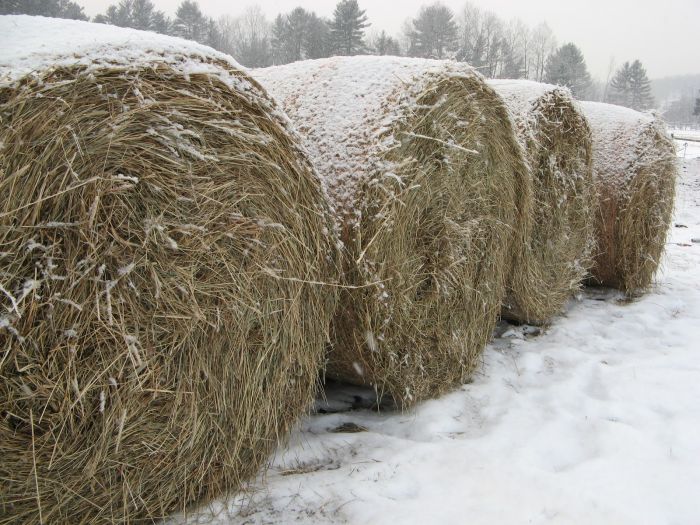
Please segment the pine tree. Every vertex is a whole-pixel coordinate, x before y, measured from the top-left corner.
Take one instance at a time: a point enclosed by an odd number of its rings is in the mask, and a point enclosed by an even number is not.
[[[548,59],[545,69],[545,81],[549,83],[566,86],[570,88],[574,96],[578,98],[586,97],[591,85],[591,78],[586,66],[582,52],[572,43],[564,45],[556,50]]]
[[[177,9],[172,31],[178,36],[191,40],[204,43],[208,35],[208,20],[202,13],[197,2],[193,0],[184,0]]]
[[[364,37],[364,29],[369,26],[368,20],[364,10],[360,10],[357,0],[341,0],[336,6],[333,19],[331,26],[331,46],[334,53],[347,56],[360,54],[365,50]]]
[[[651,92],[651,85],[644,68],[638,59],[631,63],[626,62],[618,69],[610,83],[610,92],[608,96],[609,102],[641,111],[649,109],[654,106],[654,99]]]
[[[295,9],[286,15],[278,15],[272,26],[272,47],[275,64],[283,64],[299,60],[320,58],[329,56],[329,30],[328,23],[312,12],[307,11],[300,7]]]
[[[615,73],[615,74],[610,82],[610,88],[606,102],[628,107],[630,107],[631,96],[630,95],[630,62],[625,62]]]
[[[307,25],[306,36],[304,41],[305,55],[305,59],[315,59],[328,57],[331,53],[330,46],[330,24],[328,20],[318,17],[315,13],[311,13]]]
[[[286,17],[279,13],[272,24],[271,33],[271,45],[273,61],[273,64],[278,65],[286,64],[290,62],[287,57],[286,38],[287,30]]]
[[[426,7],[422,7],[417,18],[413,20],[413,26],[415,31],[418,56],[441,59],[456,49],[457,33],[457,28],[453,12],[446,6],[438,2]]]
[[[168,34],[170,29],[170,21],[163,12],[155,10],[155,4],[150,0],[121,0],[118,4],[110,5],[104,15],[98,15],[94,18],[94,22],[157,32],[165,34]]]
[[[88,20],[88,17],[84,14],[83,9],[80,5],[73,1],[67,0],[0,0],[0,15],[13,14],[22,14],[60,18],[79,20]]]
[[[307,28],[310,16],[305,9],[298,7],[286,15],[286,25],[285,44],[287,59],[290,62],[298,61],[304,59],[304,46]]]
[[[700,117],[700,92],[697,98],[696,98],[694,111],[694,115]]]
[[[398,41],[390,36],[387,35],[385,31],[382,31],[372,44],[373,51],[377,55],[381,55],[400,56],[400,46]]]
[[[629,107],[636,110],[641,111],[650,109],[654,107],[654,100],[651,89],[651,84],[645,69],[639,60],[635,60],[630,67],[630,77],[629,81],[631,98]]]

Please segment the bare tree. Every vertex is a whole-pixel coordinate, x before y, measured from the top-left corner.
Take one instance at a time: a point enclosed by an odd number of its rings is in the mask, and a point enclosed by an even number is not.
[[[238,62],[247,67],[265,67],[272,64],[271,36],[271,26],[260,7],[253,6],[246,9],[241,16],[234,18],[226,16],[218,20],[218,28],[222,36],[224,51],[232,55]]]
[[[557,43],[553,33],[549,26],[544,21],[532,31],[529,48],[531,50],[530,54],[529,77],[534,80],[539,81],[543,81],[548,57],[556,50]]]
[[[520,19],[514,19],[503,26],[502,49],[502,63],[498,75],[503,78],[526,78],[528,75],[528,63],[529,29]]]

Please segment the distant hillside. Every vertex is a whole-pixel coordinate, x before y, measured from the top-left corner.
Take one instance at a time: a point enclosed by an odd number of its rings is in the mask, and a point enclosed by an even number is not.
[[[659,106],[663,107],[672,101],[685,97],[691,98],[695,97],[700,89],[700,73],[692,75],[673,76],[656,79],[651,81],[653,93]]]

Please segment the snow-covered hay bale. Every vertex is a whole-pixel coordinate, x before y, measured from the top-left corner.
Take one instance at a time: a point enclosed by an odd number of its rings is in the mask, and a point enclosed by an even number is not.
[[[258,470],[278,441],[312,402],[334,305],[334,292],[312,284],[334,279],[332,227],[319,179],[295,142],[294,136],[263,90],[229,59],[213,50],[177,39],[92,24],[25,17],[0,17],[3,47],[0,51],[0,514],[1,523],[149,523],[177,509],[235,489]]]
[[[593,237],[593,199],[594,193],[591,163],[591,136],[589,127],[568,89],[529,81],[496,80],[489,83],[503,98],[513,116],[516,132],[525,149],[532,179],[534,202],[532,210],[532,228],[524,242],[516,245],[515,257],[502,312],[504,317],[519,321],[537,324],[545,323],[559,312],[569,297],[579,289],[590,268]]]
[[[345,289],[331,330],[332,343],[327,374],[335,379],[374,386],[380,394],[388,393],[402,406],[442,393],[468,379],[491,333],[500,308],[509,253],[529,204],[526,169],[505,108],[497,94],[468,66],[448,62],[380,57],[353,57],[311,61],[257,71],[253,74],[277,97],[297,127],[321,176],[341,224],[345,248]]]
[[[593,133],[593,158],[594,176],[598,197],[596,224],[597,246],[591,281],[596,284],[618,288],[630,294],[641,292],[651,284],[663,253],[673,209],[677,166],[674,147],[661,120],[652,115],[609,104],[587,102],[582,104]]]

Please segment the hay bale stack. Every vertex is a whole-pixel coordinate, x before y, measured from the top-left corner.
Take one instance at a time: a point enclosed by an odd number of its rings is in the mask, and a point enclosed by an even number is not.
[[[560,311],[569,297],[579,289],[590,268],[593,243],[593,195],[591,136],[589,127],[568,89],[529,81],[517,80],[493,80],[488,83],[502,96],[512,115],[517,135],[525,150],[531,174],[534,198],[532,231],[522,244],[518,244],[502,313],[505,318],[533,324],[544,324]]]
[[[334,304],[334,292],[309,284],[335,278],[333,229],[319,179],[297,145],[288,125],[262,88],[222,54],[183,40],[99,25],[28,17],[0,17],[0,32],[9,44],[0,53],[0,386],[0,523],[150,523],[169,513],[239,488],[262,464],[313,399]]]
[[[332,325],[332,349],[327,374],[334,379],[374,386],[380,394],[390,394],[402,407],[439,394],[467,380],[491,334],[503,294],[508,255],[530,203],[524,163],[504,106],[494,91],[470,67],[448,62],[382,57],[347,57],[297,63],[253,72],[280,102],[298,129],[326,187],[339,220],[346,249],[344,274],[348,288],[341,295],[339,310]]]
[[[650,285],[661,259],[673,210],[677,164],[674,147],[662,121],[654,116],[618,106],[600,103],[584,102],[582,107],[592,129],[594,177],[598,196],[598,208],[596,212],[596,229],[597,247],[591,283],[620,289],[631,295],[641,292]]]

